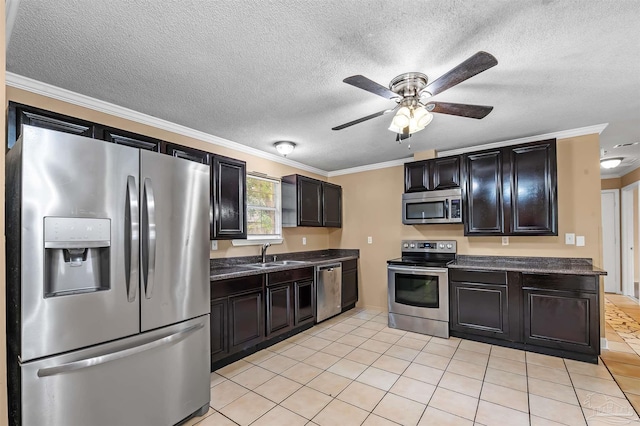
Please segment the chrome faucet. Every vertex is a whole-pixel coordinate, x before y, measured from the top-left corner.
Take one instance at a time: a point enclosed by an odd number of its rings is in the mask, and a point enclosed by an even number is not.
[[[266,263],[266,253],[267,249],[272,245],[270,243],[266,243],[262,245],[261,254],[261,261],[262,263]]]

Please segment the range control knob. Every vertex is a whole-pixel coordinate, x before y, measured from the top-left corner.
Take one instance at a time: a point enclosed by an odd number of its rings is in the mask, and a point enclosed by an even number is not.
[[[445,245],[441,243],[440,242],[439,247],[440,249],[444,249]]]
[[[447,249],[452,249],[453,247],[454,246],[450,243],[446,245]]]
[[[415,244],[413,243],[411,243],[410,246],[410,248],[415,248]]]
[[[409,246],[409,244],[408,243],[404,243],[403,246],[404,248],[408,248]]]

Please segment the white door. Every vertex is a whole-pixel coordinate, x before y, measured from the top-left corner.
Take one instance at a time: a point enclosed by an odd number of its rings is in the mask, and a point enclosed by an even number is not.
[[[603,255],[603,268],[608,272],[604,279],[605,292],[616,293],[620,293],[619,260],[619,215],[617,205],[617,190],[611,191],[602,191],[601,195],[602,217],[602,233]]]

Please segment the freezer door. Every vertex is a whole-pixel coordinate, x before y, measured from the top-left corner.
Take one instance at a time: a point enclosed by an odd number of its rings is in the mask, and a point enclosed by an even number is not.
[[[209,166],[152,152],[141,151],[141,261],[141,331],[150,330],[208,313],[210,288],[209,275]]]
[[[193,320],[95,347],[21,365],[20,375],[22,380],[21,399],[22,425],[108,426],[119,425],[174,425],[210,402],[209,351],[209,316],[205,315]]]
[[[20,217],[20,274],[12,274],[7,286],[8,299],[22,301],[18,309],[21,326],[18,331],[20,342],[18,356],[24,361],[72,350],[134,334],[139,332],[139,306],[137,281],[138,209],[138,193],[139,157],[138,150],[78,136],[26,126],[16,156],[22,149],[21,166],[21,210],[11,208],[12,214]],[[20,182],[8,182],[14,191]]]

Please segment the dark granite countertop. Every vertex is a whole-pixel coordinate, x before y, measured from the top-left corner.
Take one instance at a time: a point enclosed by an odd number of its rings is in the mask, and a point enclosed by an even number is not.
[[[592,260],[587,258],[565,258],[543,257],[517,257],[495,256],[480,256],[458,255],[456,260],[447,265],[450,268],[467,269],[497,270],[506,271],[515,271],[525,273],[559,274],[578,275],[606,275],[607,272],[592,265]]]
[[[227,279],[260,274],[320,265],[334,262],[338,262],[355,259],[359,257],[359,249],[329,249],[312,251],[275,254],[278,261],[287,260],[303,261],[308,263],[303,264],[285,265],[263,269],[251,268],[246,265],[260,262],[260,256],[250,256],[227,258],[210,259],[210,280],[213,282]],[[268,254],[266,259],[270,262],[273,258],[274,254]]]

